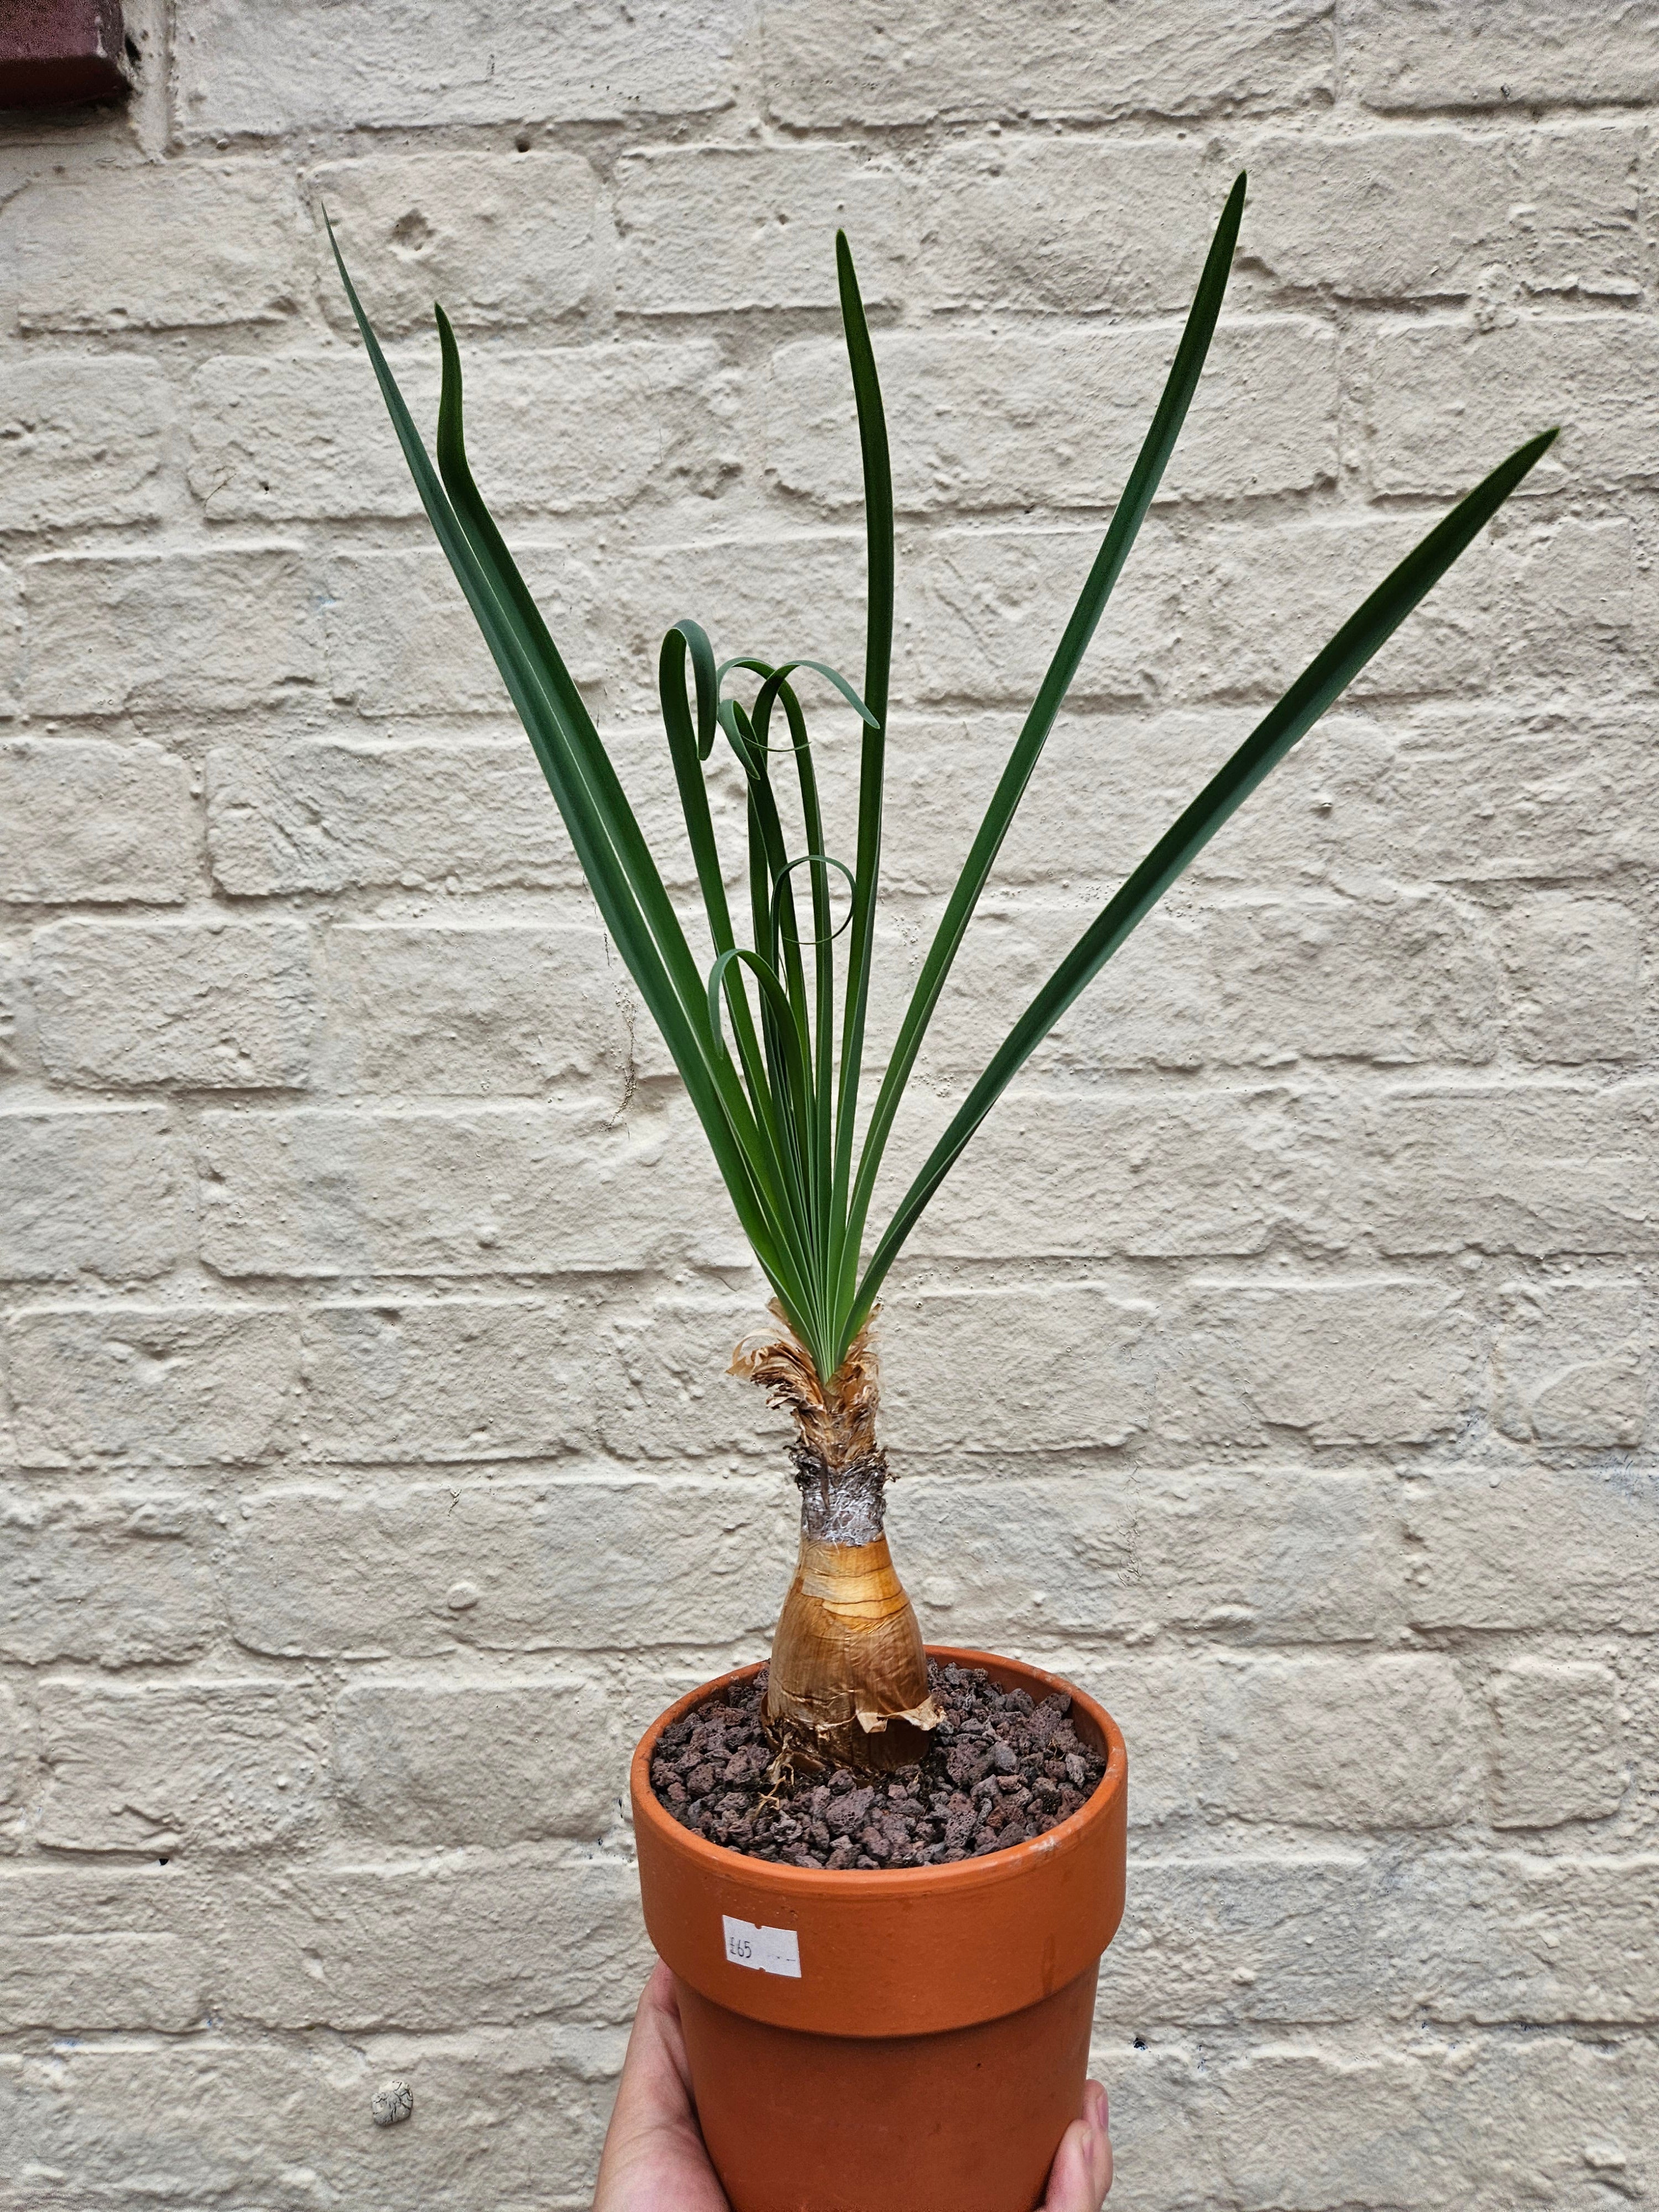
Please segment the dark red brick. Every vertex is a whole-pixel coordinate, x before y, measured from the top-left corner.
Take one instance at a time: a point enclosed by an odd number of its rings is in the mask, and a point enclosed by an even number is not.
[[[112,97],[128,89],[121,0],[0,0],[0,108],[67,106]]]

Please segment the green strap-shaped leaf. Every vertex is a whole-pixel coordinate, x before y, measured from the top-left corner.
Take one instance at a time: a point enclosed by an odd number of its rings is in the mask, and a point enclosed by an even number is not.
[[[850,1206],[849,1244],[856,1253],[890,1129],[923,1038],[988,877],[1060,710],[1164,475],[1196,389],[1220,311],[1244,204],[1247,178],[1241,173],[1232,187],[1217,228],[1158,406],[1084,587],[1009,757],[936,932],[907,1008],[872,1111]]]
[[[849,1227],[848,1212],[880,868],[885,745],[891,663],[895,574],[894,514],[890,452],[878,378],[852,255],[845,234],[838,229],[836,240],[839,298],[857,411],[866,526],[867,567],[866,639],[864,700],[874,720],[865,731],[861,748],[855,878],[845,986],[830,1213],[830,1247],[825,1261],[837,1295],[844,1295],[858,1257],[859,1231]]]
[[[718,682],[707,636],[695,623],[681,622],[665,635],[659,663],[659,697],[684,820],[714,950],[719,954],[733,947],[735,941],[702,769],[702,737],[693,726],[684,679],[689,651],[696,673],[699,717],[706,713],[711,727],[716,726]],[[738,968],[726,970],[728,997],[741,1068],[749,1097],[773,1170],[775,1188],[785,1188],[784,1144],[760,1046]]]
[[[752,656],[738,656],[720,665],[716,675],[721,684],[729,670],[740,667],[763,676],[765,681],[750,713],[757,733],[764,732],[770,697],[775,697],[784,683],[796,672],[805,668],[824,677],[854,709],[863,723],[872,728],[878,726],[878,721],[850,683],[830,665],[805,658],[793,659],[776,666]]]
[[[1559,432],[1552,428],[1525,444],[1492,472],[1406,556],[1306,668],[1241,746],[1148,853],[1030,1003],[972,1089],[904,1196],[865,1273],[842,1335],[848,1344],[872,1309],[881,1283],[932,1196],[1013,1075],[1131,932],[1235,811],[1323,714],[1469,544],[1552,444]]]
[[[608,927],[679,1067],[744,1229],[787,1311],[805,1313],[812,1271],[768,1187],[758,1130],[729,1066],[717,1069],[699,978],[691,966],[692,994],[676,988],[625,874],[616,863],[614,842],[589,805],[574,748],[592,726],[544,627],[538,640],[528,638],[523,607],[529,596],[490,523],[488,535],[457,510],[434,470],[363,309],[329,223],[328,233],[338,271],[402,451],[431,524],[496,662],[545,773]],[[490,543],[492,537],[510,574],[498,573]]]

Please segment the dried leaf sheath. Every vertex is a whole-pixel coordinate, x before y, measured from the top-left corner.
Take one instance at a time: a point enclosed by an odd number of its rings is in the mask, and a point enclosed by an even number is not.
[[[884,1531],[885,1457],[875,1441],[878,1392],[876,1356],[867,1326],[826,1385],[775,1304],[780,1333],[739,1346],[732,1369],[767,1390],[770,1404],[792,1414],[798,1434],[789,1450],[802,1500],[800,1558],[774,1636],[766,1714],[783,1738],[833,1762],[885,1770],[914,1761],[940,1717],[929,1696],[920,1624],[892,1563]]]

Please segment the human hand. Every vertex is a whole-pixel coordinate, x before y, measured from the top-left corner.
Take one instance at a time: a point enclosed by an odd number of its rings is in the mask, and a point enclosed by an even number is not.
[[[592,2212],[731,2212],[705,2148],[692,2104],[690,2077],[672,1972],[659,1960],[640,1999],[599,2168]]]
[[[592,2212],[729,2212],[729,2207],[703,2146],[692,2105],[690,2079],[672,1973],[659,1961],[640,1999],[599,2171]],[[1042,2212],[1100,2212],[1113,2178],[1106,2095],[1098,2082],[1085,2086],[1083,2117],[1068,2128],[1055,2156]]]
[[[1083,2115],[1068,2127],[1054,2158],[1042,2212],[1101,2212],[1113,2181],[1113,2154],[1109,2132],[1108,2098],[1102,2085],[1091,2080],[1085,2084]]]

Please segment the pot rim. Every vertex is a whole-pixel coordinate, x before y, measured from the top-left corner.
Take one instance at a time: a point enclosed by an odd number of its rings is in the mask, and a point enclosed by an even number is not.
[[[1098,1729],[1107,1750],[1107,1771],[1085,1804],[1045,1834],[977,1857],[932,1867],[877,1869],[803,1868],[762,1859],[707,1840],[678,1823],[654,1793],[649,1766],[657,1743],[668,1727],[729,1686],[752,1680],[769,1662],[757,1661],[715,1677],[683,1695],[659,1716],[640,1739],[630,1765],[630,1794],[637,1821],[642,1815],[673,1848],[714,1875],[741,1875],[776,1890],[781,1897],[888,1899],[918,1892],[943,1898],[1017,1880],[1038,1864],[1079,1844],[1089,1829],[1109,1816],[1125,1787],[1128,1757],[1121,1732],[1106,1709],[1073,1682],[1027,1662],[972,1648],[928,1644],[926,1655],[939,1663],[995,1669],[1016,1664],[1081,1706]]]

